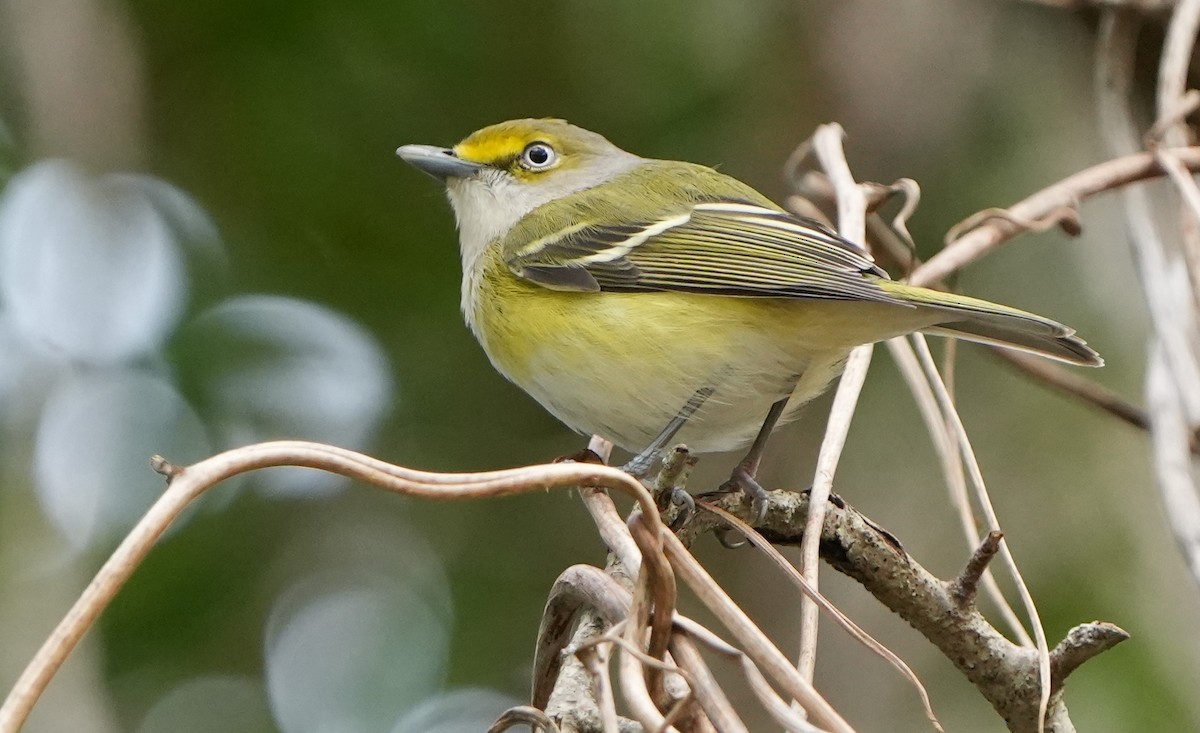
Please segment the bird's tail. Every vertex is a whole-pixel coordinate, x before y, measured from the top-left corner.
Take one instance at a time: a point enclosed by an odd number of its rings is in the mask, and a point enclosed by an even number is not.
[[[1013,308],[970,297],[912,286],[893,281],[883,281],[879,284],[891,295],[907,303],[946,315],[946,319],[922,330],[926,332],[1031,352],[1053,359],[1073,364],[1097,367],[1104,365],[1103,359],[1067,326],[1047,318]]]

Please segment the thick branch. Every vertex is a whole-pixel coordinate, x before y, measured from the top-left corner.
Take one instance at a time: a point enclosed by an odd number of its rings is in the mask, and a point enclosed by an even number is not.
[[[1037,715],[1039,696],[1037,650],[1012,643],[993,627],[972,603],[963,603],[954,582],[938,579],[907,554],[895,538],[835,496],[829,504],[820,544],[821,556],[836,569],[857,581],[869,592],[933,643],[976,687],[1004,719],[1013,733],[1031,733],[1038,730]],[[1052,656],[1052,696],[1044,730],[1060,733],[1073,730],[1061,694],[1064,679],[1083,661],[1129,637],[1123,630],[1109,624],[1092,624],[1075,631],[1056,648]],[[774,544],[793,545],[800,543],[808,505],[807,494],[780,491],[772,492],[766,521],[759,531]],[[720,519],[702,512],[679,535],[686,542],[721,527]],[[743,517],[750,509],[741,494],[714,494],[703,498]]]
[[[626,618],[629,608],[629,592],[601,570],[592,566],[576,565],[565,570],[556,581],[549,594],[538,633],[534,661],[533,688],[531,694],[531,704],[538,708],[545,708],[557,681],[563,660],[561,652],[566,647],[580,613],[589,609],[607,628]]]

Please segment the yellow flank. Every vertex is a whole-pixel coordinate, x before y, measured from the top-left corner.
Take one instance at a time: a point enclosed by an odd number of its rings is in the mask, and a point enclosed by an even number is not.
[[[782,398],[798,382],[785,419],[792,418],[798,408],[825,388],[853,346],[911,330],[935,320],[919,310],[880,303],[735,297],[671,292],[589,293],[554,291],[513,276],[492,248],[485,256],[472,319],[478,338],[495,367],[570,426],[607,436],[630,451],[643,449],[702,385],[716,390],[677,437],[698,452],[734,449],[750,441],[772,403]]]

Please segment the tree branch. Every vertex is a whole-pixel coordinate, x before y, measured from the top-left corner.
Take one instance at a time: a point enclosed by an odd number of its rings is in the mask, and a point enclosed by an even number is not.
[[[894,537],[836,496],[830,499],[820,544],[821,556],[833,567],[854,580],[933,643],[987,699],[1015,733],[1032,733],[1038,730],[1037,711],[1040,697],[1037,650],[1012,643],[986,620],[972,601],[964,603],[954,581],[944,581],[931,574],[906,553]],[[1075,631],[1059,643],[1051,657],[1051,699],[1045,729],[1056,733],[1073,730],[1061,693],[1065,678],[1085,660],[1129,637],[1124,631],[1110,624],[1088,624]],[[808,494],[772,491],[765,523],[759,530],[773,544],[796,545],[801,542],[808,505]],[[724,524],[715,514],[702,512],[679,534],[682,541],[690,542]],[[701,498],[739,516],[749,516],[749,502],[739,494],[712,494]]]
[[[993,217],[949,244],[912,273],[909,279],[913,284],[927,286],[944,279],[952,273],[981,258],[991,250],[1029,230],[1018,222],[1039,222],[1065,207],[1073,207],[1096,195],[1123,187],[1135,182],[1167,175],[1154,153],[1140,152],[1100,163],[1070,176],[1029,196],[1008,208],[1009,217]],[[1200,147],[1171,148],[1170,152],[1190,171],[1200,171]]]

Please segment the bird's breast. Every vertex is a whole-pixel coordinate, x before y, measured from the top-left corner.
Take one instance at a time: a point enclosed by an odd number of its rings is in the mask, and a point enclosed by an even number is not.
[[[848,349],[834,338],[805,343],[803,321],[821,320],[820,303],[814,311],[795,301],[708,296],[671,292],[566,292],[550,290],[523,280],[509,270],[495,253],[487,252],[478,270],[468,322],[496,369],[578,432],[599,434],[630,450],[642,450],[700,388],[714,391],[679,437],[699,452],[737,448],[751,440],[771,404],[785,396],[799,380],[803,394],[796,394],[795,407],[820,392],[837,373]]]

